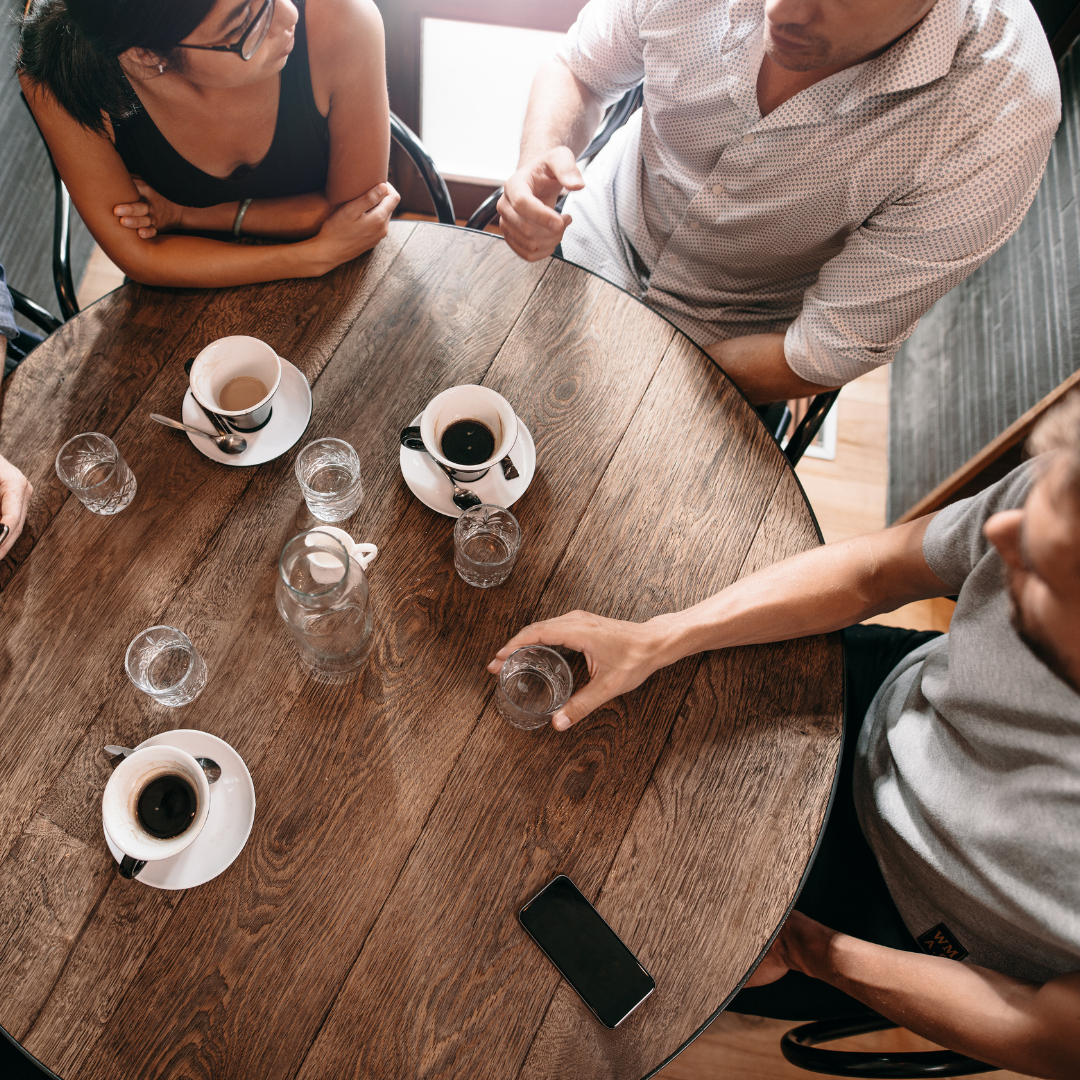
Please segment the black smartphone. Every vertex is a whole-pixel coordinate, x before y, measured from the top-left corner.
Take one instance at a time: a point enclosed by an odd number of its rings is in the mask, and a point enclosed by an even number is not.
[[[519,912],[521,924],[601,1022],[613,1029],[653,992],[656,982],[566,875],[558,875]]]

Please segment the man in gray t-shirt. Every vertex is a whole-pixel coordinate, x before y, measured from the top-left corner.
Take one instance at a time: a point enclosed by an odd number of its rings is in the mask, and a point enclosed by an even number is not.
[[[946,1047],[998,1066],[1044,1077],[1077,1077],[1080,1067],[1080,393],[1076,391],[1044,419],[1031,440],[1035,458],[980,495],[908,524],[796,556],[748,577],[694,607],[635,625],[578,612],[525,628],[501,649],[489,669],[495,674],[512,649],[538,641],[586,652],[593,677],[552,720],[562,731],[666,665],[694,652],[828,632],[846,627],[847,723],[835,805],[796,909],[731,1007],[736,1011],[806,1020],[869,1008]],[[960,593],[948,636],[852,624],[912,601]]]

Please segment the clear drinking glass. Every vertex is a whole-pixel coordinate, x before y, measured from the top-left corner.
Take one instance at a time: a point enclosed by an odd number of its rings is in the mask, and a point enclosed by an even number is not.
[[[136,494],[137,486],[136,479],[114,443],[107,436],[97,433],[82,433],[67,441],[57,454],[55,465],[56,473],[61,480],[86,507],[97,514],[110,515],[118,513],[128,506]]]
[[[342,521],[351,516],[360,505],[363,495],[358,454],[349,443],[334,438],[323,438],[307,444],[299,453],[295,462],[295,472],[309,510],[318,521],[329,523]]]
[[[506,580],[515,564],[521,541],[521,529],[514,515],[504,508],[491,504],[479,504],[462,513],[454,527],[454,546],[455,568],[462,579],[470,585],[482,588],[497,586]]]
[[[185,633],[173,627],[161,625],[143,630],[128,646],[125,661],[127,674],[136,687],[167,707],[188,704],[200,694],[207,682],[207,670],[203,660]]]
[[[541,645],[531,645],[516,649],[504,663],[498,681],[495,700],[499,712],[511,725],[524,730],[533,730],[549,723],[552,715],[564,706],[573,692],[573,678],[567,661],[554,649]]]

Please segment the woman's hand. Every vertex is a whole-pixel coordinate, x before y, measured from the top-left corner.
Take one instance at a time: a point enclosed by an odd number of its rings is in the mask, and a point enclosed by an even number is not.
[[[33,488],[23,473],[0,455],[0,523],[8,526],[10,530],[6,538],[0,545],[0,559],[5,556],[18,538],[23,528]]]
[[[143,201],[115,205],[113,211],[123,227],[136,231],[141,238],[148,239],[181,226],[184,208],[170,201],[159,194],[139,177],[131,177]]]
[[[591,680],[570,698],[565,707],[553,716],[552,723],[557,730],[566,730],[603,704],[635,688],[666,662],[663,651],[666,635],[662,618],[640,623],[613,620],[582,611],[574,611],[555,619],[532,624],[518,633],[500,650],[488,667],[489,672],[498,675],[504,662],[515,649],[531,644],[560,645],[585,654]]]
[[[400,200],[400,195],[391,184],[385,182],[377,185],[363,195],[340,206],[329,216],[310,243],[316,246],[319,261],[325,264],[320,273],[325,272],[353,259],[376,246],[387,234],[392,213]]]

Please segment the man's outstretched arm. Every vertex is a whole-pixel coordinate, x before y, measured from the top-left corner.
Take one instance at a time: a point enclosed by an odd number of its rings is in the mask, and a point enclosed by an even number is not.
[[[584,183],[575,159],[585,148],[604,114],[600,102],[560,59],[553,58],[540,67],[533,81],[524,127],[518,169],[507,181],[498,206],[503,233],[509,245],[522,258],[532,261],[551,256],[572,218],[553,209],[562,190],[580,190]]]
[[[655,671],[693,653],[728,647],[785,640],[833,631],[916,600],[952,594],[956,590],[938,578],[928,566],[921,546],[931,515],[891,529],[818,548],[777,563],[739,581],[697,605],[680,612],[659,615],[643,623],[614,620],[583,612],[574,612],[524,628],[499,651],[488,669],[496,674],[512,650],[527,644],[562,645],[586,655],[591,680],[553,718],[554,727],[563,731],[606,702],[635,688]]]
[[[1040,1077],[1068,1080],[1080,1075],[1080,971],[1040,984],[1012,978],[981,967],[943,958],[891,949],[837,933],[795,910],[747,985],[765,985],[791,969],[834,985],[905,1028],[953,1050],[997,1066]]]

